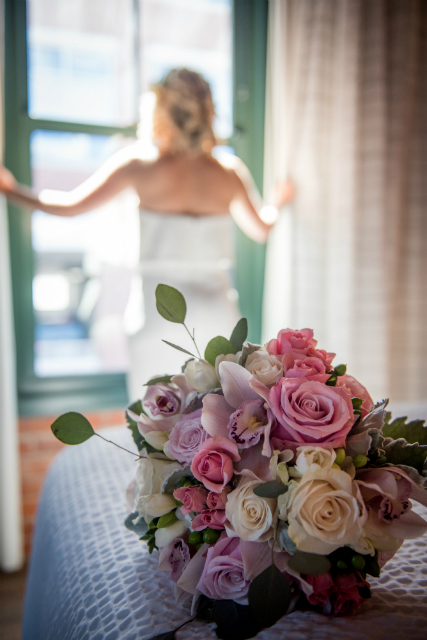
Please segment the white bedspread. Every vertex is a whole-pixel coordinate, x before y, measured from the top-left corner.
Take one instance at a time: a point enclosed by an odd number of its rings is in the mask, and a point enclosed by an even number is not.
[[[149,556],[146,545],[123,526],[126,510],[124,495],[127,484],[133,477],[135,466],[133,457],[95,437],[80,446],[67,448],[58,455],[47,477],[40,503],[26,595],[23,640],[125,640],[148,639],[156,634],[173,629],[190,617],[188,606],[175,606],[171,583],[166,575],[157,571],[157,552]],[[311,640],[414,639],[421,640],[427,638],[427,536],[416,541],[408,541],[383,571],[380,580],[370,579],[374,595],[354,617],[330,619],[314,613],[295,612],[280,621],[276,626],[259,634],[256,640]],[[177,640],[214,640],[216,636],[212,626],[197,621],[177,632]],[[103,430],[103,435],[126,447],[134,449],[130,434],[126,428]],[[417,511],[427,517],[427,509],[416,506]]]

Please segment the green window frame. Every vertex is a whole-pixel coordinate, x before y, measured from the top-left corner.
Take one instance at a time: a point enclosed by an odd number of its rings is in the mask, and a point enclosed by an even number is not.
[[[122,406],[128,402],[125,373],[39,378],[35,375],[33,366],[34,332],[34,319],[32,302],[33,254],[31,243],[31,217],[15,205],[9,204],[9,226],[16,343],[18,396],[20,415],[48,415],[70,410],[83,411]],[[258,187],[262,191],[266,44],[268,0],[235,0],[233,4],[233,93],[235,134],[230,142],[251,171]],[[28,113],[27,88],[27,67],[26,0],[5,0],[5,164],[22,184],[31,185],[30,150],[30,135],[35,129],[107,135],[120,133],[129,136],[136,135],[136,125],[128,127],[114,127],[30,118]],[[239,292],[241,311],[249,319],[251,330],[249,340],[259,341],[261,333],[262,301],[265,248],[251,241],[238,230],[237,248],[236,285]]]

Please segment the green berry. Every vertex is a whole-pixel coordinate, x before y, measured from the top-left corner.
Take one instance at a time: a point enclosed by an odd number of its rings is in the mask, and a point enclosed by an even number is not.
[[[348,570],[348,568],[346,564],[343,560],[338,560],[336,564],[338,570],[339,569],[340,571],[344,571]]]
[[[170,526],[176,522],[177,520],[176,513],[175,515],[175,510],[172,511],[160,517],[158,522],[157,524],[157,528],[164,528]]]
[[[196,552],[197,551],[203,546],[203,542],[201,542],[195,545]]]
[[[365,455],[359,454],[360,455],[356,455],[353,459],[353,464],[355,468],[360,468],[364,467],[367,463],[368,459]]]
[[[215,544],[219,538],[222,532],[208,528],[204,530],[203,535],[203,542],[209,544]]]
[[[336,452],[336,458],[334,462],[338,465],[340,466],[343,462],[346,456],[345,450],[344,448],[340,448],[335,450]]]
[[[360,555],[353,555],[351,559],[351,563],[356,570],[361,571],[365,568],[365,559]]]
[[[382,455],[384,456],[379,456],[375,462],[378,465],[386,464],[387,460],[386,456]]]
[[[368,573],[377,579],[380,575],[380,568],[378,563],[375,559],[371,559],[368,563],[367,568],[367,573]]]
[[[196,545],[202,543],[203,536],[202,532],[198,531],[194,531],[189,534],[188,542],[191,544]]]
[[[186,479],[182,484],[183,488],[184,487],[192,486],[193,483],[192,482],[190,479]]]

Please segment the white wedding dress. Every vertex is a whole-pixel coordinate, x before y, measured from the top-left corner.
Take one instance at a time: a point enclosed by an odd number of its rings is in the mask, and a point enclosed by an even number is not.
[[[195,327],[195,338],[202,356],[207,342],[217,334],[229,337],[239,317],[237,302],[237,293],[233,287],[232,276],[234,257],[233,221],[229,214],[202,216],[175,214],[163,214],[141,210],[141,257],[139,282],[135,285],[141,295],[136,295],[133,304],[127,313],[132,323],[140,315],[140,321],[135,323],[138,330],[129,336],[129,358],[128,389],[131,402],[144,394],[143,384],[156,375],[179,373],[183,364],[190,356],[178,351],[163,343],[162,338],[178,345],[195,354],[194,346],[184,327],[164,320],[156,311],[155,290],[159,283],[167,284],[182,291],[187,303],[186,325],[191,332]]]

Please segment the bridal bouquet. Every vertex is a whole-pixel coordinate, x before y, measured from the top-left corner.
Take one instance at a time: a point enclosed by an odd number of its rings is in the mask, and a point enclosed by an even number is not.
[[[427,531],[427,523],[412,510],[411,499],[427,506],[426,476],[427,430],[423,421],[392,420],[385,399],[375,405],[366,389],[340,365],[334,366],[334,354],[319,348],[311,330],[284,329],[264,346],[247,343],[247,320],[240,320],[229,339],[219,336],[209,342],[201,358],[194,337],[185,326],[186,306],[183,296],[174,288],[159,284],[156,293],[157,309],[166,320],[184,325],[198,355],[170,343],[188,357],[179,374],[160,376],[147,382],[146,396],[128,409],[128,419],[139,454],[135,479],[128,491],[129,515],[125,524],[147,543],[149,551],[158,550],[160,571],[167,572],[174,584],[176,602],[192,601],[195,616],[217,622],[217,637],[232,640],[250,638],[294,609],[313,609],[326,615],[349,615],[370,597],[370,576],[377,578],[383,566],[397,552],[405,539],[419,537]],[[71,413],[61,417],[51,426],[57,438],[74,445],[96,434],[82,415]],[[155,638],[175,638],[174,631]]]

